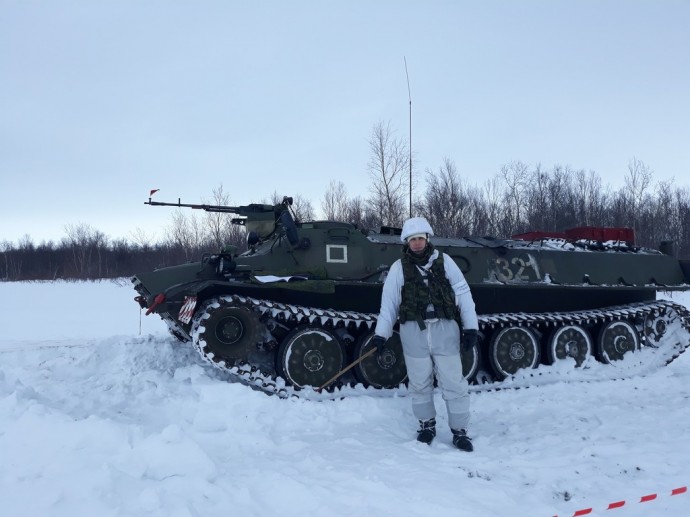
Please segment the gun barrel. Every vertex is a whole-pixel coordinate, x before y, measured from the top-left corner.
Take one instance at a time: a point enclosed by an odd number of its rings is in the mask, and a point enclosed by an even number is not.
[[[250,214],[267,213],[275,213],[276,207],[272,205],[256,204],[252,204],[244,206],[232,206],[220,205],[200,204],[182,203],[179,198],[177,203],[152,201],[150,197],[149,200],[144,202],[145,205],[158,206],[182,207],[203,210],[208,212],[225,213],[231,213],[243,216]]]

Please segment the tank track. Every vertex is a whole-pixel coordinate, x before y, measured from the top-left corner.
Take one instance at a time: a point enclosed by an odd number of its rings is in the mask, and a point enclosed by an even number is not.
[[[258,350],[275,349],[275,340],[265,324],[268,320],[291,328],[306,324],[317,327],[352,329],[359,333],[372,331],[376,323],[376,315],[365,313],[321,309],[275,302],[236,295],[228,295],[210,301],[205,307],[198,310],[192,322],[191,338],[196,349],[206,361],[226,374],[231,381],[238,382],[265,393],[283,398],[295,397],[316,400],[338,399],[350,396],[398,394],[407,390],[403,386],[392,389],[379,389],[358,384],[339,385],[322,393],[310,388],[294,388],[273,372],[267,373],[257,366],[245,361],[237,361],[233,364],[214,360],[213,355],[205,352],[205,342],[199,337],[209,308],[220,307],[220,302],[255,312],[264,327],[262,338],[255,344]],[[606,323],[615,320],[642,321],[649,315],[656,317],[674,312],[673,319],[679,320],[683,330],[679,339],[674,339],[677,333],[667,333],[657,343],[645,342],[644,332],[639,346],[644,349],[653,349],[654,355],[653,361],[636,364],[626,370],[621,370],[614,366],[607,367],[611,372],[607,379],[622,379],[652,371],[673,361],[690,347],[690,311],[683,306],[666,300],[659,300],[593,310],[565,312],[533,313],[505,313],[479,316],[480,332],[493,331],[496,327],[519,326],[550,326]],[[524,369],[500,381],[492,381],[477,374],[477,378],[481,378],[481,383],[470,385],[469,390],[474,393],[521,388],[569,381],[569,375],[558,369],[549,369],[548,365],[541,365],[536,369]],[[577,377],[577,381],[596,381],[602,379],[598,373],[588,378]],[[572,369],[580,371],[584,368]]]

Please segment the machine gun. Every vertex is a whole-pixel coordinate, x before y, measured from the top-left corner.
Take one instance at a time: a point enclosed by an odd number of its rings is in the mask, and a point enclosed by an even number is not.
[[[248,243],[250,247],[268,238],[281,227],[292,246],[298,246],[299,240],[294,215],[290,207],[293,205],[293,198],[285,196],[281,202],[274,205],[266,204],[253,204],[238,206],[182,203],[180,199],[175,203],[152,201],[151,197],[143,204],[153,206],[166,206],[182,208],[189,208],[203,210],[207,212],[235,214],[241,217],[231,219],[232,224],[246,226]]]

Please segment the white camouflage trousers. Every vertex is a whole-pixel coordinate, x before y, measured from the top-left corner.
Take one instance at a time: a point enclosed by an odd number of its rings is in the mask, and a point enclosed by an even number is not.
[[[400,325],[400,335],[409,381],[408,388],[411,394],[413,415],[420,420],[427,420],[436,416],[436,412],[433,398],[434,380],[435,373],[447,410],[450,429],[467,429],[470,418],[469,410],[470,404],[467,381],[463,378],[460,351],[460,330],[455,320],[439,319],[425,322],[426,329],[421,331],[416,321],[409,321]]]

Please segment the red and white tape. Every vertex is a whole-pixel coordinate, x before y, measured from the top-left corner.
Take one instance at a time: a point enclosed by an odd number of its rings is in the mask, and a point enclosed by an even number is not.
[[[646,495],[641,497],[637,503],[644,503],[656,500],[659,496],[665,494],[658,494],[657,493]],[[605,510],[617,509],[626,505],[626,500],[620,500],[622,501],[611,502]],[[592,507],[578,510],[571,517],[579,517],[587,515],[593,512],[594,510]],[[686,485],[682,487],[676,488],[671,491],[670,496],[674,496],[686,493],[688,490]],[[553,516],[558,517],[558,515]]]

